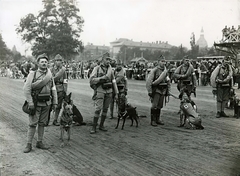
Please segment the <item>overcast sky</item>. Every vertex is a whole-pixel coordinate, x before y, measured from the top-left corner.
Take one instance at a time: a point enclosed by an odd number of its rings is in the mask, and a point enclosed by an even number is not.
[[[110,43],[118,38],[127,38],[136,41],[150,42],[163,41],[176,46],[182,45],[190,49],[190,37],[192,32],[194,32],[197,40],[200,35],[201,28],[204,28],[204,36],[208,43],[208,46],[212,46],[214,42],[221,40],[222,34],[222,29],[226,26],[235,26],[236,29],[240,23],[240,0],[77,0],[80,11],[79,15],[84,18],[85,22],[83,28],[84,31],[80,37],[84,44],[91,43],[98,45],[103,45],[110,46]],[[23,43],[20,36],[16,34],[15,30],[21,19],[29,13],[37,14],[43,7],[41,0],[0,0],[0,31],[7,46],[12,49],[15,44],[18,51],[24,54],[24,50],[30,46]]]

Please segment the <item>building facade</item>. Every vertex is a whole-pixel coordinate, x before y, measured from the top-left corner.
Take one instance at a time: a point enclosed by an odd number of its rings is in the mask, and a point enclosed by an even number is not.
[[[90,44],[86,44],[88,45],[84,46],[84,50],[82,55],[83,55],[84,60],[93,60],[98,58],[102,56],[102,54],[104,54],[106,52],[110,52],[110,47],[108,46],[102,45],[104,46],[98,45],[93,45],[92,43]]]
[[[167,43],[169,42],[164,42],[158,41],[150,43],[148,42],[141,42],[143,41],[138,42],[124,38],[119,38],[112,42],[110,42],[110,53],[112,54],[113,58],[117,58],[116,57],[119,52],[121,48],[121,47],[125,46],[131,49],[139,46],[140,50],[144,50],[148,49],[153,51],[157,50],[166,51],[170,51],[170,50],[173,46],[169,44]]]

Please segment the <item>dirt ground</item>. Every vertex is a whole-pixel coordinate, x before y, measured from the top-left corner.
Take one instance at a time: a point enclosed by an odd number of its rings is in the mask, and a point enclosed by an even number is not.
[[[0,77],[0,170],[0,176],[7,176],[41,175],[66,176],[84,175],[89,176],[152,176],[161,175],[166,176],[178,175],[226,176],[235,176],[240,175],[240,119],[233,118],[233,110],[225,110],[231,117],[215,119],[216,107],[215,100],[211,92],[211,86],[197,87],[197,98],[194,98],[203,122],[204,130],[188,130],[177,127],[179,124],[179,116],[177,113],[179,109],[179,100],[171,98],[169,103],[162,109],[162,115],[165,125],[156,127],[150,126],[150,104],[145,86],[145,81],[129,80],[129,84],[128,100],[132,105],[137,107],[138,114],[147,117],[141,118],[139,127],[130,127],[130,120],[126,121],[124,130],[119,129],[115,129],[117,119],[107,119],[105,124],[108,129],[108,132],[97,131],[95,135],[90,135],[91,126],[72,126],[72,134],[71,145],[61,148],[59,138],[60,132],[59,127],[49,125],[45,130],[44,143],[47,143],[51,148],[47,151],[40,150],[35,148],[36,138],[35,134],[32,152],[25,154],[23,151],[26,144],[26,138],[28,123],[28,118],[26,114],[22,112],[21,107],[24,101],[23,90],[23,79],[16,80]],[[85,121],[89,124],[92,120],[93,108],[93,104],[91,99],[93,92],[89,85],[88,80],[69,80],[69,87],[68,92],[72,92],[74,102],[81,112]],[[176,84],[172,84],[172,93],[177,95]]]

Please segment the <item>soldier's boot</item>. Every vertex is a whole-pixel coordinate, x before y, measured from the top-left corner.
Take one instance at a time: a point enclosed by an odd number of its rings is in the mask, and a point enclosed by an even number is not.
[[[27,143],[27,145],[24,150],[23,152],[25,153],[29,153],[32,149],[32,144],[31,143]]]
[[[53,125],[58,126],[60,126],[60,123],[56,120],[58,120],[58,116],[60,111],[60,109],[56,109],[54,115],[55,117],[54,118]]]
[[[93,121],[93,125],[91,130],[90,133],[91,134],[95,134],[96,133],[96,129],[98,120],[98,117],[94,117]]]
[[[162,121],[160,117],[161,113],[161,109],[157,109],[156,112],[157,112],[156,115],[156,123],[159,125],[164,125],[163,119]]]
[[[151,108],[151,126],[157,127],[155,126],[157,126],[156,119],[156,109],[155,108]]]
[[[37,141],[36,145],[36,149],[37,148],[44,150],[48,150],[49,148],[49,147],[43,144],[42,141]]]
[[[99,127],[99,130],[104,131],[106,132],[107,130],[104,126],[104,121],[105,123],[106,116],[103,116],[102,114],[101,119]]]

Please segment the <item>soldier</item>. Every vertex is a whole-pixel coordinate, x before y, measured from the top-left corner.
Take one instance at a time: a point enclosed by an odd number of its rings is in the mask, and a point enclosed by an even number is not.
[[[196,93],[196,86],[197,84],[195,72],[193,67],[189,60],[188,56],[185,56],[182,61],[182,64],[175,70],[174,75],[174,76],[178,81],[177,87],[180,92],[184,91],[182,90],[187,90],[187,92],[186,92],[190,100],[191,98],[191,93]]]
[[[66,72],[66,68],[63,65],[63,57],[59,54],[57,54],[54,59],[54,65],[51,69],[51,71],[53,75],[56,87],[58,99],[58,105],[54,114],[54,118],[53,125],[58,126],[60,125],[58,121],[59,112],[60,112],[62,105],[63,100],[67,92],[67,85],[68,81]]]
[[[221,65],[218,65],[212,73],[211,76],[211,85],[215,88],[216,86],[217,104],[217,113],[216,118],[224,117],[228,117],[229,116],[225,114],[224,109],[230,97],[230,93],[232,85],[232,78],[233,72],[230,63],[230,57],[225,57]]]
[[[116,80],[114,79],[114,75],[111,65],[110,67],[110,62],[111,58],[109,57],[109,53],[105,53],[102,57],[100,65],[96,66],[93,70],[90,76],[90,85],[94,90],[94,94],[92,98],[94,100],[95,112],[94,111],[93,125],[92,129],[89,134],[93,134],[96,133],[96,129],[97,123],[101,112],[101,119],[100,123],[99,130],[103,131],[107,131],[107,130],[104,126],[104,124],[109,106],[110,103],[112,98],[113,88],[117,99],[118,95],[118,92],[116,84]]]
[[[117,101],[118,109],[118,116],[122,116],[125,112],[126,99],[127,91],[127,80],[126,73],[120,61],[118,61],[116,67],[115,71],[114,69],[114,74],[116,81],[119,93],[118,96],[118,103]],[[115,95],[113,93],[112,103],[111,101],[110,108],[110,116],[111,120],[113,118],[114,104],[114,99]]]
[[[155,126],[160,125],[164,125],[164,123],[162,119],[161,118],[161,109],[163,108],[164,98],[169,95],[170,89],[170,80],[168,76],[168,71],[166,67],[165,66],[165,58],[161,55],[158,62],[158,66],[152,69],[146,81],[146,87],[152,104],[151,109],[151,125],[155,127]]]
[[[38,70],[30,72],[27,77],[26,81],[24,85],[24,94],[27,101],[29,105],[29,109],[32,113],[29,116],[29,124],[27,136],[27,145],[23,153],[29,153],[32,149],[32,141],[34,137],[37,125],[38,127],[38,135],[36,147],[46,150],[50,148],[42,143],[44,132],[44,128],[47,124],[48,116],[51,105],[53,105],[54,110],[57,105],[57,94],[55,85],[51,71],[47,68],[48,62],[48,57],[44,54],[38,56],[37,60],[38,66]]]

